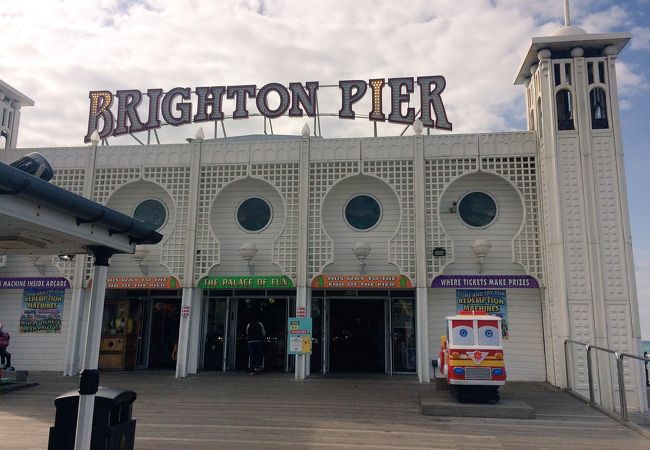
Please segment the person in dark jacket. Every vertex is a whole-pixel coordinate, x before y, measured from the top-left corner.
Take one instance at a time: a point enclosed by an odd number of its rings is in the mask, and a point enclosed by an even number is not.
[[[7,350],[8,344],[9,346],[10,334],[3,331],[3,326],[0,321],[0,369],[13,370],[13,368],[11,365],[11,354]]]
[[[249,367],[251,375],[261,373],[263,361],[264,341],[266,336],[266,332],[262,323],[253,315],[246,327],[246,335],[250,359],[249,362]]]

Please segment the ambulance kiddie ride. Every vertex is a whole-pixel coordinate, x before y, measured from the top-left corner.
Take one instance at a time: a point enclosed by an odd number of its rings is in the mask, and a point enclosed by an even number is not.
[[[438,365],[440,372],[447,380],[450,392],[457,397],[460,402],[470,401],[485,402],[499,402],[498,388],[506,383],[506,375],[503,352],[501,318],[497,316],[488,315],[480,311],[463,311],[458,315],[446,317],[446,335],[441,337],[441,349],[439,354]]]

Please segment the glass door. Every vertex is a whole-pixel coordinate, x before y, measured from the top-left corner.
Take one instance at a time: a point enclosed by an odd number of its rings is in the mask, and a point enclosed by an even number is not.
[[[156,297],[152,299],[153,303],[151,315],[148,368],[172,369],[176,368],[177,347],[179,332],[180,320],[181,298]]]
[[[387,296],[384,300],[384,309],[383,307],[384,315],[384,328],[383,332],[384,340],[384,372],[388,374],[393,374],[392,365],[392,343],[388,336],[391,336],[390,332],[392,327],[391,317],[390,300]]]
[[[386,301],[382,298],[335,298],[329,300],[330,327],[329,352],[329,367],[330,371],[343,372],[387,373],[387,365],[386,313]]]
[[[238,331],[237,327],[238,319],[238,310],[239,300],[236,298],[230,298],[228,304],[228,317],[226,325],[227,326],[226,335],[226,360],[224,364],[224,369],[228,371],[232,371],[236,370],[236,362],[237,346],[238,342],[237,337]]]
[[[310,372],[313,373],[321,372],[323,367],[323,298],[312,298],[311,303],[312,331],[312,353],[310,359]]]
[[[203,369],[208,370],[219,371],[224,370],[224,363],[225,357],[228,301],[227,298],[208,298],[205,307],[207,311],[204,333],[203,358]]]
[[[131,302],[131,309],[134,319],[136,342],[135,344],[137,353],[135,365],[136,369],[148,369],[150,327],[152,310],[152,303],[150,298],[140,298]]]
[[[412,373],[416,371],[416,344],[415,321],[415,308],[414,299],[410,298],[403,299],[391,298],[392,358],[392,372],[399,373]]]
[[[290,356],[287,350],[287,341],[286,341],[288,332],[287,328],[288,318],[294,316],[296,312],[296,301],[295,297],[290,297],[285,300],[286,304],[286,313],[284,323],[284,332],[283,341],[285,360],[285,366],[284,371],[286,372],[295,371],[295,357],[290,357]]]
[[[322,340],[322,373],[324,374],[330,371],[329,363],[330,359],[330,338],[331,334],[330,329],[330,301],[326,296],[323,300],[323,324],[322,333],[323,331]]]

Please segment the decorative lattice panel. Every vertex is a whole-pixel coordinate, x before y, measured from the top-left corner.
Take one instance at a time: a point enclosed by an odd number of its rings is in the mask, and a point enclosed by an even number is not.
[[[83,195],[83,191],[85,179],[85,169],[57,169],[51,183],[61,188],[79,195]],[[54,266],[58,268],[62,275],[72,281],[74,275],[75,267],[74,261],[64,261],[55,256],[52,262]]]
[[[80,255],[78,256],[84,258],[84,286],[87,286],[87,282],[94,277],[94,260],[92,256],[93,255]]]
[[[348,176],[358,173],[359,169],[359,161],[334,161],[332,162],[315,162],[310,164],[310,187],[309,210],[309,262],[308,271],[311,277],[321,273],[325,266],[333,261],[333,242],[327,235],[322,225],[321,207],[324,196],[335,183]]]
[[[218,192],[226,185],[237,179],[244,178],[247,174],[247,164],[234,164],[232,165],[211,165],[202,167],[201,172],[199,198],[196,229],[196,245],[197,251],[195,257],[195,281],[208,274],[211,268],[220,262],[219,247],[219,242],[210,227],[210,207]]]
[[[61,259],[57,255],[52,257],[52,266],[57,267],[61,274],[63,276],[72,281],[74,277],[75,268],[75,264],[74,260],[70,261],[65,261]],[[81,257],[84,255],[79,255],[76,257]]]
[[[416,260],[415,251],[415,244],[416,238],[415,234],[414,191],[414,170],[412,160],[364,161],[364,172],[381,178],[395,190],[400,200],[401,206],[401,223],[399,228],[391,239],[389,245],[389,261],[397,265],[401,273],[406,274],[414,281],[416,273],[415,264]]]
[[[101,204],[105,204],[112,193],[121,186],[129,182],[140,178],[142,172],[140,167],[132,167],[128,168],[100,168],[96,169],[91,199]],[[87,256],[84,280],[87,281],[92,278],[94,271],[92,256]]]
[[[539,228],[539,207],[537,189],[537,177],[536,158],[532,156],[519,156],[515,157],[490,157],[482,158],[481,162],[482,170],[499,174],[513,183],[523,197],[525,212],[525,223],[519,234],[513,240],[513,260],[525,266],[528,272],[541,280],[543,276],[540,235]]]
[[[190,167],[145,167],[143,178],[159,184],[164,187],[174,202],[175,206],[175,225],[172,233],[165,238],[161,246],[161,263],[167,266],[170,270],[171,274],[183,279],[184,273],[185,250],[189,231],[187,227],[188,221],[189,196],[190,188]]]
[[[79,195],[83,195],[83,188],[85,180],[85,169],[57,169],[54,176],[50,182],[52,184]]]
[[[131,167],[129,168],[112,168],[96,169],[92,197],[92,199],[100,203],[105,204],[110,195],[119,187],[131,181],[138,180],[141,176],[141,167]]]
[[[272,255],[273,261],[281,267],[285,274],[295,279],[297,274],[298,228],[299,167],[297,163],[254,164],[251,169],[251,175],[268,181],[278,189],[286,205],[285,223],[282,231],[274,243]]]
[[[477,158],[446,158],[442,159],[425,160],[425,185],[426,219],[425,225],[427,230],[427,250],[436,247],[442,247],[448,249],[445,257],[428,258],[428,273],[435,275],[441,273],[445,265],[454,261],[453,241],[446,233],[439,222],[438,207],[438,201],[444,189],[454,180],[463,174],[477,171]]]

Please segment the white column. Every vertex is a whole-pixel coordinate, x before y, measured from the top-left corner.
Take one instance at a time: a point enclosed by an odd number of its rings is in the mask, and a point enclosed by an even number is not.
[[[576,127],[579,132],[579,139],[580,171],[582,175],[582,192],[585,209],[584,223],[587,246],[586,251],[586,258],[587,266],[590,271],[591,291],[593,313],[594,337],[596,345],[608,348],[608,333],[606,321],[606,311],[604,285],[604,272],[600,249],[601,249],[599,217],[598,210],[597,185],[601,182],[599,174],[595,173],[591,134],[591,115],[584,52],[581,48],[574,48],[571,53],[573,57],[576,103]],[[612,385],[611,371],[615,365],[610,363],[610,356],[593,352],[596,371],[593,375],[598,375],[601,404],[604,408],[609,409],[613,407],[613,391],[605,387]]]
[[[70,317],[66,359],[64,370],[64,375],[72,376],[77,374],[81,369],[81,361],[83,360],[85,351],[85,343],[81,342],[81,336],[87,336],[88,330],[87,302],[85,300],[88,296],[88,290],[83,288],[86,263],[86,254],[78,254],[75,260],[75,269],[73,277],[71,281],[73,286],[71,316]],[[82,194],[86,199],[91,197],[94,180],[97,150],[97,145],[90,145],[88,150],[86,161]]]
[[[187,369],[188,374],[196,374],[198,371],[198,361],[201,338],[201,330],[203,311],[202,298],[201,296],[202,290],[194,287],[192,295],[192,302],[190,311],[189,346],[188,364]]]
[[[188,372],[188,365],[190,345],[190,326],[192,311],[192,305],[193,289],[190,287],[184,287],[182,291],[182,298],[181,315],[179,329],[179,335],[177,347],[177,354],[176,377],[186,377]],[[188,309],[189,307],[189,315],[185,316],[183,312]]]
[[[611,124],[614,134],[616,153],[616,163],[618,191],[621,213],[620,213],[623,229],[624,255],[626,270],[626,278],[629,291],[629,299],[631,323],[630,325],[632,340],[629,351],[636,354],[642,354],[641,343],[641,334],[637,290],[632,248],[631,228],[630,224],[624,163],[624,155],[621,132],[619,105],[615,64],[616,54],[606,49],[609,78],[609,99],[611,107]],[[635,385],[641,412],[648,412],[648,399],[645,384],[645,373],[643,364],[638,364],[635,373]]]
[[[429,320],[428,313],[428,293],[427,255],[425,225],[425,217],[426,205],[425,196],[424,145],[422,136],[414,136],[414,202],[416,229],[415,228],[416,256],[416,326],[418,379],[422,383],[430,382],[429,340],[428,329]]]
[[[311,317],[312,305],[312,288],[307,286],[306,292],[307,304],[306,309],[308,317]],[[306,377],[310,377],[311,354],[306,355],[305,367],[305,373]],[[314,325],[312,321],[312,350],[313,348],[313,331]]]
[[[11,149],[17,149],[17,138],[19,129],[19,125],[21,113],[21,105],[19,101],[14,101],[11,103],[11,107],[13,110],[13,119],[11,129],[11,133],[9,147]]]
[[[295,363],[295,380],[301,380],[305,379],[306,375],[306,367],[307,355],[295,355],[296,360]],[[298,286],[296,293],[296,312],[302,308],[307,312],[307,286]],[[307,316],[311,315],[308,312]]]
[[[571,337],[569,326],[569,308],[567,292],[566,264],[564,250],[564,233],[563,235],[559,168],[558,163],[558,147],[556,126],[557,120],[554,86],[551,74],[552,67],[551,52],[546,49],[538,51],[540,84],[541,93],[546,172],[539,175],[541,182],[547,184],[549,204],[548,205],[549,217],[543,219],[549,222],[549,233],[543,237],[547,247],[544,254],[545,260],[553,260],[553,272],[547,271],[547,279],[554,279],[553,287],[545,290],[549,306],[554,310],[550,314],[556,318],[553,327],[554,335],[549,337],[553,345],[555,358],[553,366],[553,385],[560,387],[567,387],[564,340]],[[546,227],[542,227],[543,233]]]
[[[64,376],[72,376],[77,374],[80,368],[79,360],[81,355],[80,344],[80,339],[83,321],[85,291],[82,287],[85,259],[85,255],[79,255],[76,262],[74,275],[72,281],[72,304],[70,312],[66,350],[66,357],[64,371]]]
[[[109,251],[101,250],[95,256],[95,270],[89,306],[90,310],[85,352],[83,362],[83,371],[89,373],[98,369],[98,364],[105,291],[108,268]],[[91,438],[95,396],[96,391],[91,394],[85,394],[80,391],[75,444],[75,450],[89,450]],[[82,386],[85,373],[82,373]]]
[[[192,308],[193,301],[194,265],[196,242],[196,221],[198,206],[202,141],[192,145],[192,154],[190,176],[190,190],[188,202],[187,237],[184,260],[182,308],[190,308],[189,317],[181,316],[179,330],[179,338],[177,346],[177,356],[176,377],[186,377],[188,373],[188,364],[190,352],[190,324],[194,314],[201,314],[201,308]],[[196,289],[196,295],[200,296],[200,290]]]
[[[309,180],[309,133],[307,132],[303,137],[300,144],[299,167],[298,221],[298,251],[297,255],[296,294],[296,311],[303,307],[307,317],[311,317],[311,309],[308,307],[309,303],[310,288],[308,268],[308,232]],[[295,379],[300,380],[304,379],[307,375],[308,371],[308,357],[305,355],[297,355],[295,363]]]

